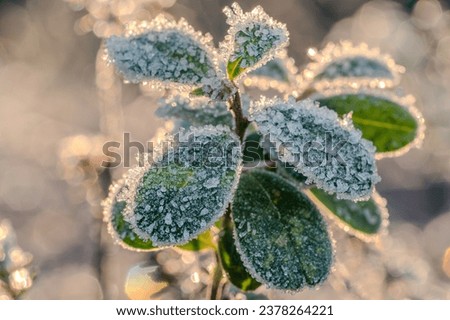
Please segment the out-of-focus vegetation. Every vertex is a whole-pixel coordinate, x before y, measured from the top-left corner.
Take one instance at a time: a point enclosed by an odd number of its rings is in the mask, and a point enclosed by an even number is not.
[[[211,267],[211,256],[206,253],[168,251],[162,254],[148,256],[125,251],[114,245],[102,227],[99,204],[105,193],[99,186],[106,185],[108,178],[96,171],[96,162],[102,159],[103,132],[114,132],[119,126],[123,132],[130,132],[133,139],[147,142],[165,124],[153,116],[160,93],[118,83],[110,69],[94,70],[101,37],[119,31],[121,24],[133,17],[151,17],[163,10],[178,18],[184,16],[199,30],[211,32],[216,39],[221,39],[225,32],[221,8],[232,1],[151,1],[151,8],[136,11],[138,0],[112,1],[107,7],[104,0],[36,1],[4,1],[0,3],[0,148],[0,218],[9,218],[16,230],[17,237],[22,249],[33,254],[38,275],[32,288],[21,296],[28,299],[62,298],[191,298],[203,296]],[[357,43],[363,41],[392,55],[396,61],[407,68],[402,85],[415,96],[427,122],[427,137],[422,148],[397,159],[383,159],[379,165],[383,179],[377,190],[388,199],[391,223],[389,239],[380,251],[370,249],[359,241],[335,230],[335,236],[340,244],[336,249],[336,270],[320,290],[306,290],[292,298],[450,298],[450,141],[450,93],[448,89],[450,78],[450,12],[447,2],[434,0],[407,1],[319,0],[287,0],[281,3],[266,0],[241,3],[246,11],[259,3],[276,19],[286,22],[291,34],[289,53],[301,65],[308,47],[321,47],[325,42],[347,39]],[[118,103],[124,115],[120,124],[104,117],[103,106]],[[270,292],[270,298],[284,298],[282,293]],[[115,179],[121,175],[121,169],[114,171]],[[230,289],[235,298],[244,298]]]

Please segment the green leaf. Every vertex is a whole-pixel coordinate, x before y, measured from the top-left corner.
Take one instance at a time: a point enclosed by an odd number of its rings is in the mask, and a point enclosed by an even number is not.
[[[280,50],[287,46],[289,35],[285,25],[278,22],[268,16],[260,6],[255,7],[252,11],[244,13],[237,3],[233,3],[231,7],[225,7],[224,12],[227,16],[227,22],[230,26],[226,40],[221,46],[228,56],[227,67],[228,79],[233,80],[242,75],[263,65],[273,58]]]
[[[156,110],[155,114],[163,118],[174,118],[182,121],[183,127],[188,128],[191,126],[216,125],[224,125],[229,127],[233,127],[234,120],[232,114],[228,111],[228,107],[226,103],[222,101],[212,101],[207,98],[195,98],[191,99],[181,96],[176,96],[169,99],[162,99],[159,104],[159,108]]]
[[[286,101],[278,98],[268,99],[263,97],[260,101],[252,104],[249,119],[255,122],[259,130],[274,147],[280,161],[292,164],[295,170],[308,178],[307,184],[315,183],[318,187],[335,194],[341,199],[363,200],[369,198],[375,185],[380,179],[378,175],[375,160],[375,149],[371,142],[361,138],[361,133],[354,128],[351,124],[341,121],[335,112],[326,108],[321,108],[311,100],[296,101],[292,99]]]
[[[176,83],[189,86],[205,84],[205,80],[218,79],[218,69],[214,57],[215,53],[210,37],[206,37],[195,31],[183,20],[176,22],[168,19],[162,15],[158,15],[154,20],[133,26],[136,30],[125,36],[112,36],[106,40],[106,47],[110,59],[124,76],[126,80],[136,83],[144,81],[151,81],[156,84],[165,85]]]
[[[340,200],[322,190],[315,188],[309,190],[312,195],[311,199],[325,207],[327,212],[331,213],[331,214],[344,224],[344,229],[352,228],[353,234],[363,233],[361,235],[368,236],[379,234],[382,228],[384,219],[386,218],[384,213],[383,215],[384,207],[379,206],[373,197],[367,201],[354,202],[347,200]]]
[[[245,69],[240,67],[240,63],[241,63],[243,58],[241,57],[240,57],[233,61],[229,61],[227,65],[227,70],[228,78],[231,80],[233,80],[242,73]]]
[[[210,230],[207,230],[199,235],[197,238],[193,239],[186,244],[185,245],[177,246],[181,249],[191,251],[198,251],[206,249],[215,249],[216,247]]]
[[[418,132],[418,123],[414,116],[409,112],[407,108],[385,98],[378,97],[365,94],[345,94],[323,98],[316,99],[321,106],[325,106],[335,111],[341,116],[352,112],[352,121],[355,127],[361,131],[365,139],[372,141],[379,153],[392,152],[405,147],[416,139]]]
[[[262,137],[259,132],[252,132],[245,137],[243,147],[243,159],[244,163],[260,162],[265,160],[265,152],[263,148],[262,148],[260,144]]]
[[[232,228],[232,222],[228,222],[221,232],[218,244],[220,260],[223,267],[231,283],[238,288],[244,291],[249,291],[256,290],[261,284],[251,277],[244,266],[235,245]]]
[[[237,247],[245,266],[252,276],[259,281],[271,287],[284,290],[298,290],[306,286],[314,286],[325,280],[329,273],[332,261],[332,245],[327,231],[327,227],[321,215],[311,201],[294,186],[276,174],[267,171],[253,170],[242,175],[232,206],[232,212],[236,230]]]
[[[209,229],[224,212],[230,200],[239,176],[242,157],[239,138],[226,127],[217,127],[208,126],[184,131],[173,137],[174,143],[168,147],[144,173],[142,177],[136,182],[137,186],[135,192],[131,194],[135,205],[129,207],[130,220],[136,233],[142,238],[151,240],[156,245],[180,245],[196,237],[205,230]]]

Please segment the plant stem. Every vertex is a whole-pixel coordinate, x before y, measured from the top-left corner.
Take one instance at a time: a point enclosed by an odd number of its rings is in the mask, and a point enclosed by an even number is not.
[[[245,132],[250,122],[249,121],[243,114],[241,98],[238,90],[236,90],[236,92],[233,96],[231,103],[231,108],[235,116],[235,131],[236,133],[239,137],[241,141],[242,142],[244,138]]]
[[[238,136],[241,142],[242,142],[244,138],[245,132],[250,122],[243,114],[241,98],[238,90],[237,89],[230,102],[230,106],[235,116],[235,132]],[[216,266],[213,273],[211,289],[209,295],[210,300],[217,300],[221,299],[221,294],[220,290],[223,277],[223,271],[219,255],[217,250],[214,251],[216,262]],[[229,206],[224,216],[224,223],[231,223],[231,211]]]
[[[223,272],[221,264],[217,249],[213,252],[215,253],[216,263],[217,263],[213,273],[212,284],[210,294],[210,300],[220,300],[221,298],[220,285],[223,278]]]

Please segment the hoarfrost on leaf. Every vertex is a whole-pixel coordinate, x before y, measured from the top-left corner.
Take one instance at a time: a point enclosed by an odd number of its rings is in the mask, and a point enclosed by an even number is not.
[[[270,172],[261,170],[255,170],[243,173],[232,205],[232,214],[235,225],[235,236],[237,248],[247,269],[254,278],[270,287],[283,290],[296,291],[306,286],[314,286],[325,280],[329,273],[332,262],[333,251],[326,224],[318,211],[308,198],[280,176]]]
[[[133,226],[135,232],[142,238],[151,240],[157,246],[181,244],[185,243],[210,227],[224,212],[226,207],[230,201],[239,177],[242,159],[239,138],[227,128],[222,126],[207,126],[199,128],[192,127],[188,132],[183,130],[172,137],[173,144],[165,147],[159,154],[154,162],[146,168],[135,189],[130,196],[133,202],[128,211],[128,219]]]
[[[227,102],[219,101],[213,101],[207,98],[200,97],[198,98],[191,98],[180,96],[176,96],[168,99],[160,99],[159,107],[156,111],[156,115],[163,118],[173,118],[181,120],[180,125],[185,128],[189,128],[191,126],[216,125],[224,125],[229,127],[233,127],[233,116],[228,110]]]
[[[231,7],[225,7],[224,12],[227,17],[227,22],[230,26],[225,41],[221,44],[221,48],[227,59],[227,71],[229,79],[233,80],[240,77],[244,74],[256,69],[266,63],[271,59],[281,50],[287,46],[289,39],[289,34],[286,28],[286,25],[276,21],[272,18],[268,16],[260,6],[255,7],[251,12],[244,13],[237,3],[233,3]]]
[[[314,82],[313,86],[320,88],[325,87],[338,87],[343,84],[351,82],[359,86],[366,86],[383,89],[392,87],[398,84],[400,80],[400,76],[404,71],[404,67],[397,65],[393,59],[388,55],[381,54],[379,49],[375,48],[371,49],[364,42],[358,45],[354,45],[348,41],[343,41],[337,44],[333,43],[328,43],[323,50],[319,51],[310,47],[308,54],[312,61],[306,67],[302,74],[302,82],[307,83]]]
[[[182,19],[178,22],[167,19],[162,14],[149,22],[131,23],[125,36],[112,36],[106,40],[106,45],[108,57],[128,81],[135,83],[146,82],[163,87],[170,87],[176,84],[182,87],[192,88],[192,86],[201,86],[206,93],[221,90],[220,86],[225,82],[220,79],[224,78],[218,67],[216,53],[209,35],[205,36],[197,32]]]
[[[372,143],[360,137],[362,133],[355,129],[350,121],[341,121],[334,111],[319,106],[311,100],[305,100],[297,102],[292,98],[286,101],[277,98],[269,99],[263,97],[259,102],[253,103],[250,112],[250,120],[255,121],[260,132],[267,137],[274,146],[281,161],[292,164],[298,172],[308,177],[307,184],[313,182],[320,188],[330,193],[335,193],[339,199],[365,200],[369,198],[374,186],[380,179],[377,173],[374,156],[375,149]]]

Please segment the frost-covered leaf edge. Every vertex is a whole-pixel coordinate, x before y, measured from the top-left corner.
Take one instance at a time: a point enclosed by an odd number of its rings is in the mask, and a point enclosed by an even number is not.
[[[124,249],[137,252],[148,252],[157,250],[161,249],[159,247],[155,247],[147,249],[137,248],[131,246],[124,242],[119,235],[113,225],[112,219],[113,207],[116,202],[116,198],[121,189],[125,185],[126,177],[126,173],[123,177],[116,182],[110,185],[108,194],[107,198],[103,200],[101,204],[103,208],[103,222],[106,223],[107,227],[108,234],[110,234],[114,241],[114,243],[118,245]]]

